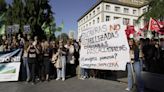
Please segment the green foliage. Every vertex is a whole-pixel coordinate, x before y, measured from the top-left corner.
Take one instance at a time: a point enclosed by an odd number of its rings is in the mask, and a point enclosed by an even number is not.
[[[69,38],[68,34],[66,33],[60,33],[62,34],[58,35],[57,40],[60,41],[58,40],[63,40],[65,44]]]
[[[0,0],[0,14],[3,14],[7,9],[6,8],[6,4],[5,0]]]
[[[147,22],[148,20],[149,22],[150,17],[154,18],[155,19],[159,19],[163,20],[164,18],[164,8],[163,10],[164,6],[164,0],[148,0],[149,2],[149,4],[148,11],[141,15],[138,20],[140,20],[143,16]]]
[[[0,0],[0,35],[2,35],[4,33],[5,25],[4,25],[6,21],[5,17],[6,13],[5,12],[7,11],[6,4],[5,0]]]
[[[51,6],[49,4],[49,0],[13,0],[12,4],[10,5],[9,6],[7,12],[7,23],[6,23],[7,25],[20,24],[20,28],[21,30],[19,31],[23,32],[23,26],[29,24],[31,29],[31,32],[32,36],[36,35],[40,38],[45,38],[46,36],[46,32],[45,34],[44,29],[41,28],[44,23],[47,24],[45,25],[50,27],[52,26],[51,23],[53,22],[55,24],[54,20],[53,13],[51,10]],[[50,31],[52,31],[51,28]],[[52,32],[49,33],[52,34]]]

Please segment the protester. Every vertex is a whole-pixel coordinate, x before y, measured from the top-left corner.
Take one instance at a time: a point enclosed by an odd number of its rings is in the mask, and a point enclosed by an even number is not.
[[[131,39],[127,42],[129,42],[130,52],[130,60],[131,58],[130,62],[127,63],[128,75],[128,88],[125,89],[128,91],[132,90],[132,87],[135,86],[136,86],[136,85],[132,85],[135,84],[133,82],[133,78],[136,80],[137,86],[137,88],[138,92],[143,92],[144,91],[143,82],[141,76],[141,65],[139,57],[139,49],[137,45],[133,39]],[[135,76],[132,74],[135,73]],[[133,70],[135,71],[132,71]]]
[[[57,76],[56,80],[59,80],[61,76],[59,72],[61,70],[62,66],[62,62],[59,54],[59,50],[57,49],[55,50],[53,50],[52,56],[52,60],[51,60],[54,65],[54,67],[55,67],[57,72]]]
[[[30,73],[29,66],[28,61],[29,63],[28,58],[28,54],[27,49],[29,45],[29,41],[26,41],[25,44],[23,54],[23,64],[25,68],[26,72],[26,76],[27,76],[26,80],[27,82],[30,81]]]
[[[15,36],[13,36],[12,43],[11,44],[11,48],[12,50],[16,50],[18,48],[18,44],[19,45]]]
[[[37,52],[37,57],[36,68],[36,72],[38,79],[38,80],[43,81],[44,81],[44,71],[43,58],[43,54],[42,49],[41,42],[38,41],[37,45],[36,46],[39,52],[38,54]]]
[[[65,81],[66,67],[66,57],[67,51],[65,47],[64,48],[64,44],[63,41],[59,41],[59,50],[58,48],[59,57],[61,61],[62,66],[60,70],[60,68],[57,68],[57,79],[55,80],[59,80],[62,76],[62,81]]]
[[[55,55],[58,49],[57,44],[57,42],[53,41],[52,41],[50,43],[50,59],[52,59],[53,55],[54,53]],[[56,75],[56,66],[55,68],[54,63],[50,63],[50,77],[54,79],[54,78],[58,77]],[[54,62],[52,60],[50,61]]]
[[[69,65],[70,66],[66,69],[68,69],[71,76],[71,77],[75,76],[75,70],[76,72],[75,65],[75,58],[74,54],[75,50],[74,45],[72,40],[68,40],[67,45],[68,52],[67,55],[67,62]]]
[[[153,43],[154,42],[149,41],[151,40],[147,38],[145,41],[145,45],[143,47],[143,51],[142,49],[145,61],[144,62],[146,66],[146,71],[152,72],[156,72],[155,71],[153,67],[153,63],[156,62],[157,52],[158,51]]]
[[[44,76],[46,76],[46,81],[49,81],[49,77],[50,63],[50,56],[51,58],[50,54],[50,50],[48,41],[45,41],[42,48],[43,50],[43,58],[44,72]]]
[[[36,74],[35,69],[36,71],[35,67],[36,69],[36,57],[38,52],[39,54],[39,52],[35,45],[34,45],[32,40],[31,39],[30,44],[27,50],[28,54],[29,61],[28,59],[29,63],[30,75],[30,79],[32,80],[32,84],[35,84],[35,80]]]
[[[159,40],[161,41],[161,43],[159,49],[160,56],[159,60],[160,64],[160,73],[164,74],[164,39]]]

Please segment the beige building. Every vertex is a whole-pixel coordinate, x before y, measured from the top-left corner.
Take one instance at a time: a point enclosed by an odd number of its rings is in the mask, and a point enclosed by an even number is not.
[[[94,5],[83,14],[78,20],[78,37],[80,37],[81,31],[82,31],[88,27],[92,26],[93,25],[97,24],[101,22],[112,21],[116,19],[120,18],[124,21],[123,22],[122,24],[126,26],[127,24],[132,25],[134,25],[136,30],[138,30],[144,26],[144,22],[142,19],[139,24],[136,24],[136,21],[140,15],[147,11],[148,3],[143,0],[98,0],[96,4]]]

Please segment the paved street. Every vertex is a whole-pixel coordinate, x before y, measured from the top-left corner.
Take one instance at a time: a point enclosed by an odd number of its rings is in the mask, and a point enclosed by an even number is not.
[[[34,85],[30,84],[32,83],[18,82],[10,82],[0,83],[0,92],[128,92],[124,90],[127,86],[127,84],[125,83],[121,83],[114,81],[106,80],[96,79],[80,80],[76,79],[78,78],[72,78],[62,82],[64,81],[60,81],[52,80],[49,82],[40,82]],[[153,91],[148,91],[151,92]]]
[[[24,82],[14,82],[0,83],[0,92],[127,92],[123,90],[126,88],[126,84],[116,82],[112,81],[109,81],[97,79],[80,80],[79,80],[76,78],[72,78],[62,82],[64,81],[60,81],[52,80],[49,82],[40,82],[35,85],[33,85],[30,83],[28,84]]]

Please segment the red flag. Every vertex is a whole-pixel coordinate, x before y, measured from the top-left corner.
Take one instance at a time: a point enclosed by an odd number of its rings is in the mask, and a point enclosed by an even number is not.
[[[135,32],[134,26],[130,25],[127,25],[127,29],[125,31],[128,39],[129,38],[130,38],[131,33],[133,36]]]
[[[148,31],[149,30],[158,32],[160,30],[160,26],[159,22],[154,19],[150,18],[149,23]]]

